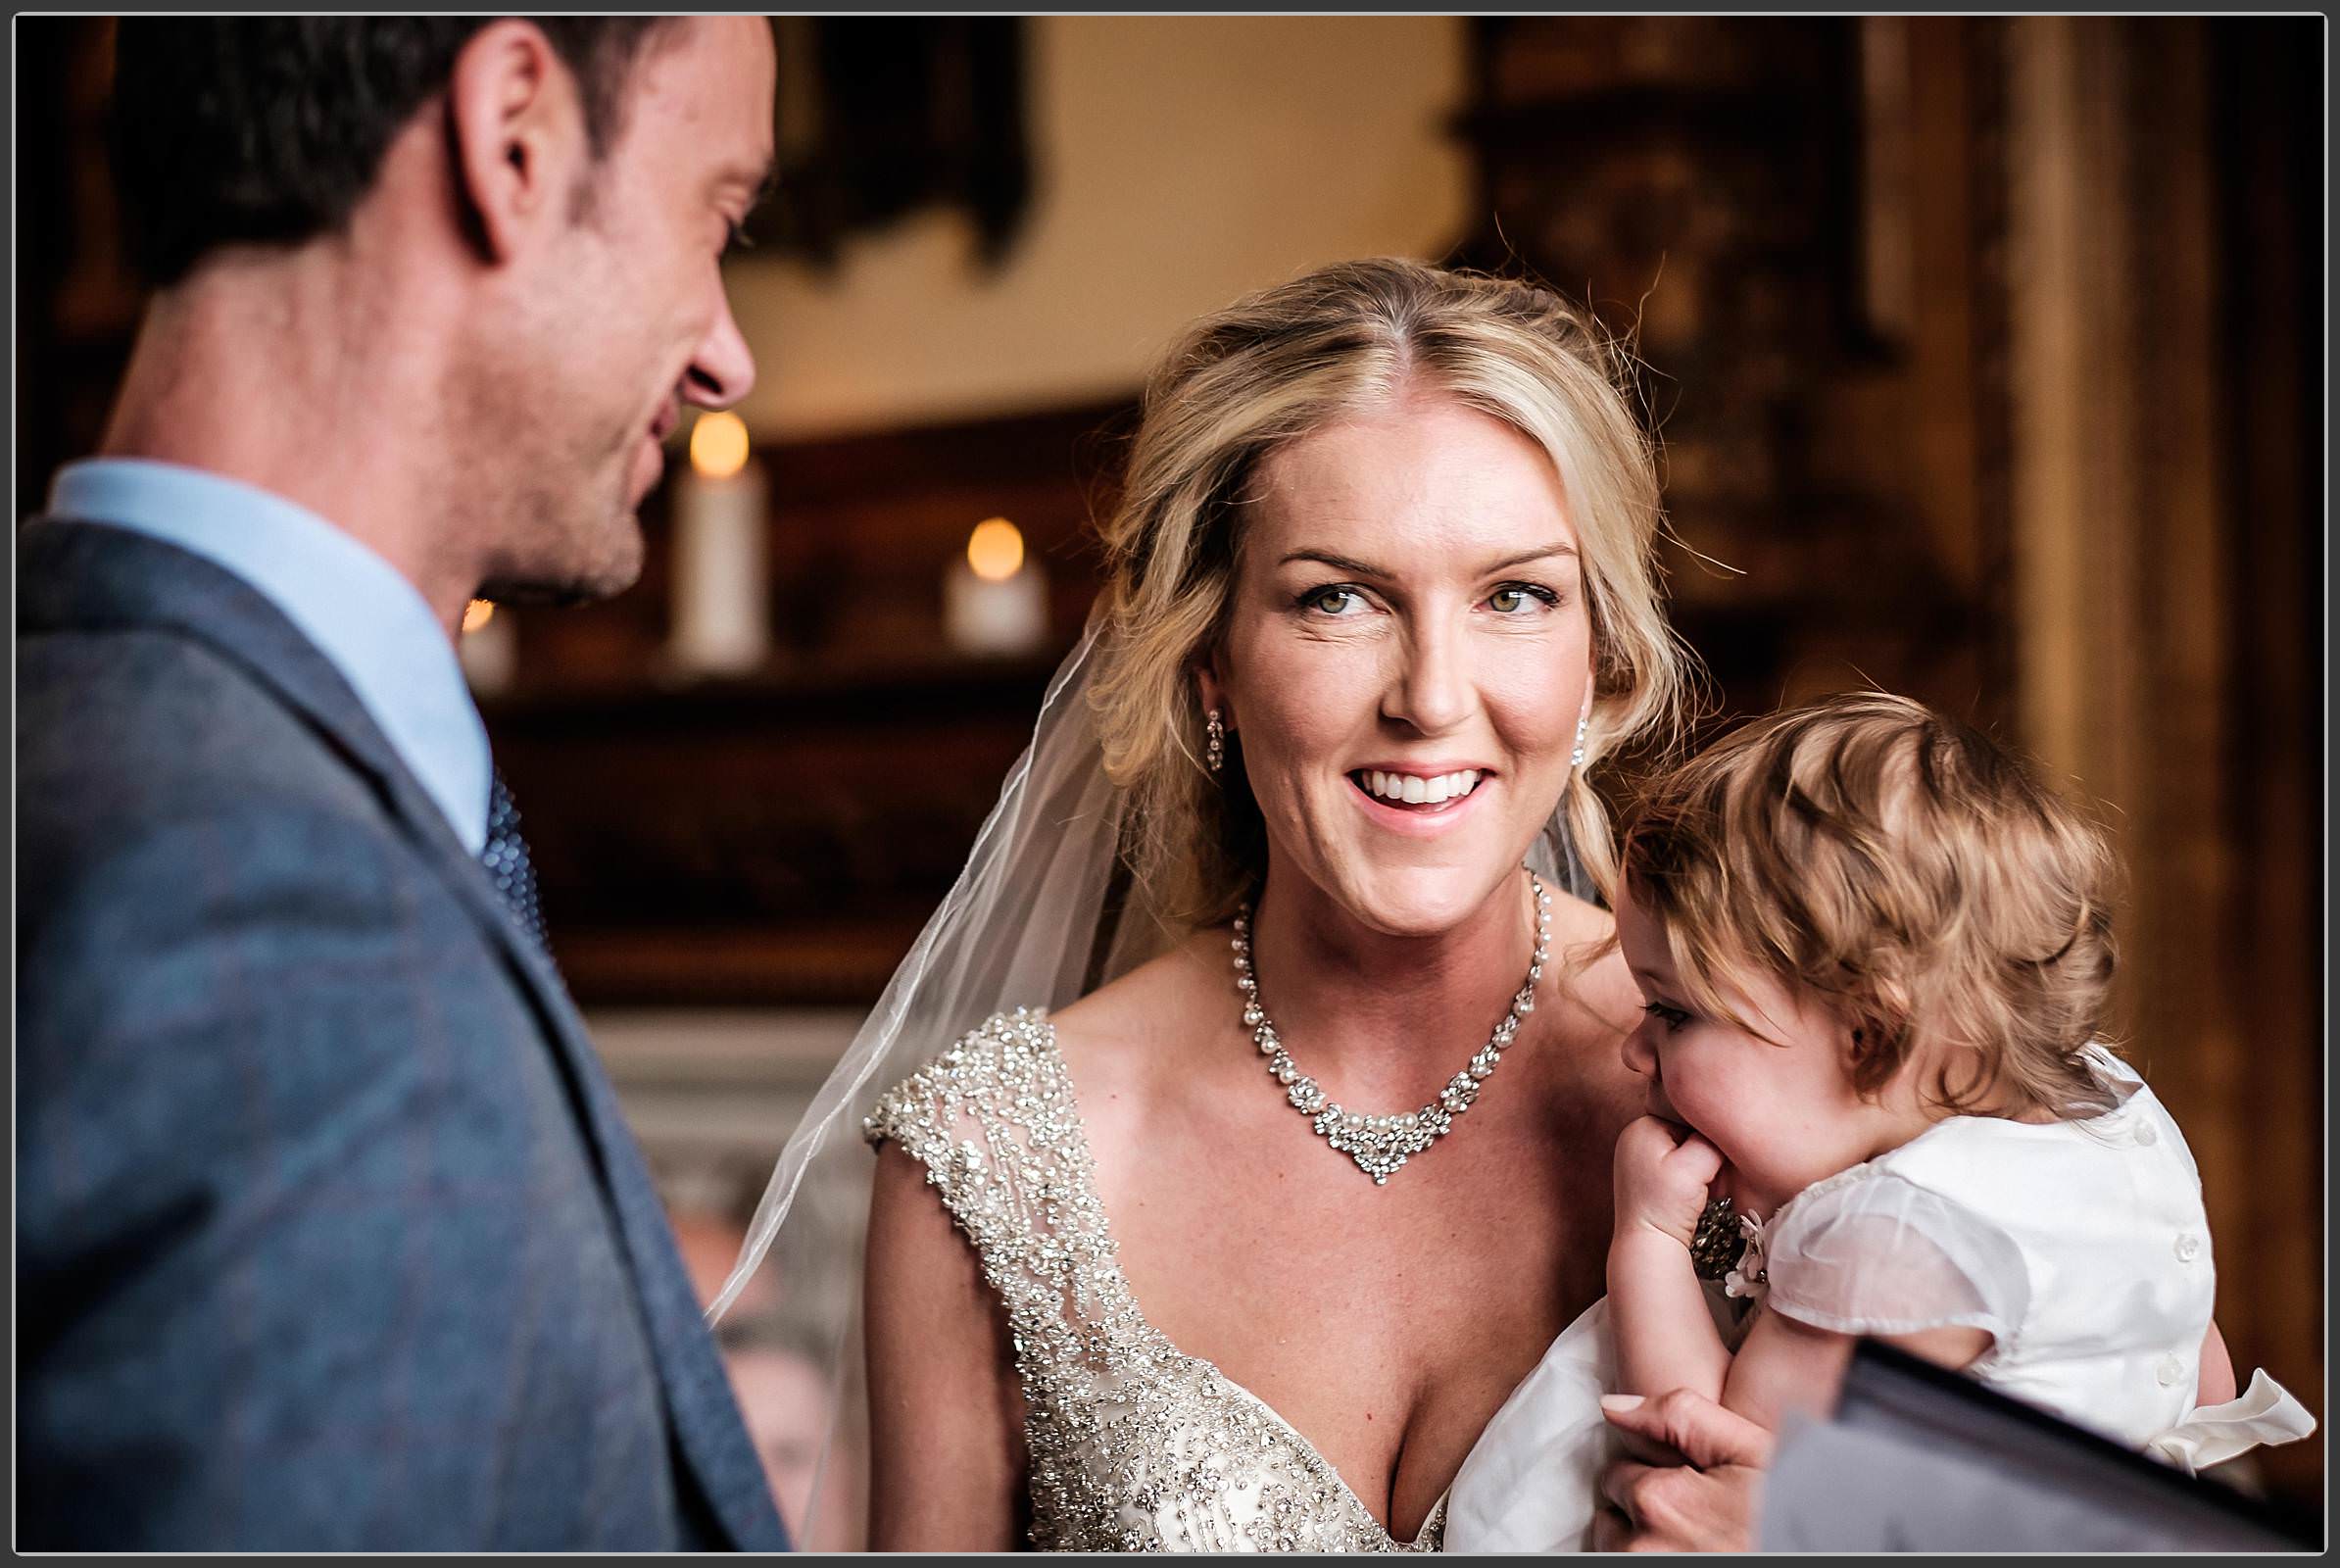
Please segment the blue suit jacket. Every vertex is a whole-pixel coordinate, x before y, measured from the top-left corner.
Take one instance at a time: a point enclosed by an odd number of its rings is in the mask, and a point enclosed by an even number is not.
[[[118,528],[34,520],[18,537],[18,1525],[24,1548],[784,1548],[781,1525],[638,1152],[564,988],[333,667],[258,592],[197,557]]]

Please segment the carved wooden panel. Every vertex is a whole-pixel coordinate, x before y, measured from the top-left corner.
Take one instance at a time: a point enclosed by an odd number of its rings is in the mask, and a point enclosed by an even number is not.
[[[1011,764],[1026,743],[1052,662],[975,666],[937,660],[884,673],[806,674],[619,698],[548,696],[495,703],[488,712],[498,760],[520,805],[558,955],[581,1002],[826,1003],[870,1002],[954,876]]]
[[[1989,718],[1998,712],[1979,676],[2004,639],[2004,616],[1975,563],[2003,555],[1990,536],[2004,516],[1980,498],[2001,478],[1973,459],[1986,406],[1964,395],[2002,315],[1987,304],[1992,278],[1968,260],[1988,245],[1989,208],[1966,199],[1991,148],[1976,136],[1992,110],[1964,64],[1974,34],[1951,25],[1912,26],[1889,39],[1914,61],[1875,48],[1855,21],[1644,18],[1483,19],[1477,33],[1482,100],[1460,126],[1478,153],[1486,228],[1464,247],[1467,260],[1498,270],[1519,265],[1586,301],[1638,356],[1647,421],[1659,439],[1672,538],[1664,548],[1677,623],[1709,665],[1723,712],[1744,714],[1817,693],[1874,681]],[[1959,332],[1955,344],[1893,342],[1872,310],[1864,125],[1897,121],[1902,152],[1956,182],[1953,200],[1890,214],[1916,230],[1892,235],[1917,259],[1912,317]],[[1947,435],[1949,450],[1926,485],[1910,477],[1922,431]]]

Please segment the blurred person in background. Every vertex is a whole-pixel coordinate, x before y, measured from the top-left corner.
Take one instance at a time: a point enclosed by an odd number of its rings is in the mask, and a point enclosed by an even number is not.
[[[744,1225],[726,1214],[696,1205],[670,1204],[666,1212],[684,1267],[703,1305],[712,1304],[737,1257],[745,1236]],[[770,1308],[775,1293],[774,1282],[768,1275],[751,1283],[734,1305],[736,1314],[749,1317]]]
[[[827,1446],[834,1396],[823,1371],[825,1331],[800,1300],[794,1312],[784,1303],[774,1275],[766,1272],[747,1284],[719,1324],[716,1335],[732,1387],[782,1518],[794,1535],[801,1532],[819,1487],[825,1516],[858,1512],[857,1476],[850,1455]],[[762,1183],[760,1171],[737,1207],[675,1202],[667,1211],[683,1259],[702,1301],[712,1305],[742,1250]],[[830,1544],[857,1549],[859,1539]]]
[[[725,1317],[716,1333],[736,1396],[782,1518],[793,1533],[801,1530],[814,1509],[817,1490],[820,1510],[834,1517],[853,1517],[861,1505],[859,1474],[849,1446],[829,1444],[834,1396],[824,1370],[826,1357],[820,1335],[773,1306],[761,1310],[735,1311]],[[857,1535],[835,1543],[840,1549],[856,1549],[863,1544]]]
[[[781,1548],[787,1538],[635,1146],[543,938],[527,859],[454,651],[470,599],[591,601],[631,584],[644,554],[636,514],[684,403],[718,409],[747,393],[755,369],[724,299],[718,261],[771,167],[775,58],[759,19],[261,19],[123,21],[118,34],[115,150],[124,220],[153,294],[97,460],[69,466],[18,544],[18,1465],[21,1545],[42,1550]]]

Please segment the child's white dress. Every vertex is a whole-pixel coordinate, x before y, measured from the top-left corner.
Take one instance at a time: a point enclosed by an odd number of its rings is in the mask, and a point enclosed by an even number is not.
[[[1837,1333],[1893,1335],[1957,1324],[1984,1329],[1995,1343],[1968,1372],[1986,1386],[2189,1470],[2314,1431],[2313,1417],[2262,1370],[2237,1400],[2207,1408],[2194,1404],[2201,1352],[2212,1319],[2215,1278],[2199,1176],[2182,1135],[2151,1090],[2111,1054],[2093,1050],[2090,1058],[2123,1102],[2089,1121],[2031,1124],[1987,1117],[1952,1116],[1896,1150],[1808,1187],[1761,1228],[1743,1268],[1765,1307]],[[1449,1497],[1446,1550],[1574,1550],[1587,1546],[1600,1468],[1613,1453],[1596,1398],[1615,1386],[1604,1298],[1565,1331],[1490,1422],[1458,1474]]]

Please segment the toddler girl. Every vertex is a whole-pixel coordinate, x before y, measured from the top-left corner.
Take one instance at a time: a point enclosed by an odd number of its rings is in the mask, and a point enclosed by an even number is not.
[[[2094,828],[1986,736],[1902,698],[1862,693],[1759,720],[1656,783],[1626,829],[1617,939],[1647,1005],[1626,1055],[1647,1079],[1647,1112],[1619,1138],[1604,1333],[1570,1331],[1498,1414],[1455,1484],[1448,1549],[1569,1549],[1582,1544],[1602,1448],[1597,1393],[1656,1395],[1686,1386],[1775,1430],[1786,1410],[1828,1410],[1857,1336],[1873,1336],[2188,1470],[2314,1430],[2305,1409],[2262,1372],[2241,1398],[2212,1315],[2215,1275],[2199,1179],[2182,1136],[2150,1089],[2096,1038],[2114,966],[2111,854]],[[1741,1305],[1717,1312],[1692,1260],[1701,1218],[1717,1197],[1734,1203],[1745,1245],[1724,1287]]]

